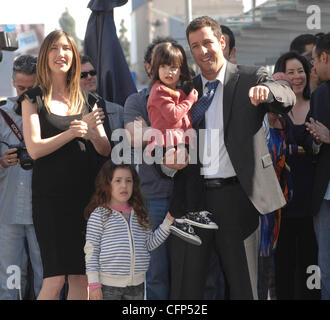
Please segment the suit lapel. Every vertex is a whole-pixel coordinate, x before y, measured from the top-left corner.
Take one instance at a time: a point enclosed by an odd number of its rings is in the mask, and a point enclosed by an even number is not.
[[[200,99],[203,94],[203,90],[202,83],[201,75],[197,75],[193,80],[193,83],[194,87],[198,92],[198,99]]]
[[[226,136],[226,134],[230,117],[234,95],[235,90],[239,76],[237,68],[237,66],[229,62],[227,64],[223,89],[223,112],[224,132],[224,136]]]

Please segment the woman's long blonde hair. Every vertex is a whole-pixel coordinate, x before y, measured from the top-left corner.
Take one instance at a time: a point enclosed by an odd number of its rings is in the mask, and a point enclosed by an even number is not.
[[[45,106],[48,112],[50,112],[49,106],[49,102],[52,96],[52,92],[51,71],[49,67],[48,60],[49,52],[53,43],[58,40],[61,36],[65,36],[70,44],[73,53],[72,64],[67,74],[67,86],[69,93],[69,114],[77,114],[81,113],[82,108],[85,103],[85,100],[80,89],[80,83],[81,65],[77,47],[72,37],[62,30],[55,30],[47,35],[42,44],[39,52],[37,64],[37,82],[43,92],[43,97]]]

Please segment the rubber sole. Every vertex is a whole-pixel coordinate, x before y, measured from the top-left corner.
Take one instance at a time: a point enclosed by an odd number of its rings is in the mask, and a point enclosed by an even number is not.
[[[218,225],[214,224],[215,225],[208,225],[196,222],[197,221],[193,221],[186,218],[182,219],[187,223],[191,225],[205,229],[217,230],[219,229]]]
[[[180,238],[185,241],[191,244],[199,246],[203,243],[202,242],[201,240],[197,235],[189,237],[189,234],[173,226],[171,226],[170,229],[171,233],[172,233]]]

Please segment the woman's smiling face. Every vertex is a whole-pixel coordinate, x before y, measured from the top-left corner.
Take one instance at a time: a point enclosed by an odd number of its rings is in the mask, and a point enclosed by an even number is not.
[[[67,38],[63,35],[57,40],[52,43],[49,50],[48,59],[48,65],[51,71],[55,73],[62,72],[67,73],[70,69],[72,65],[73,53],[72,48]]]
[[[290,79],[292,85],[292,89],[296,95],[301,94],[303,94],[303,92],[305,88],[307,83],[306,74],[302,64],[300,61],[294,58],[295,59],[290,59],[286,61],[286,68],[285,72],[288,76]]]

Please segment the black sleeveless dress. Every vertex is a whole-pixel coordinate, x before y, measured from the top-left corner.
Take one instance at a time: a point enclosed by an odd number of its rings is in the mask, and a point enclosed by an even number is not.
[[[36,234],[40,249],[43,266],[44,278],[60,275],[85,274],[85,266],[84,251],[86,222],[83,216],[83,211],[89,200],[93,189],[95,174],[89,148],[86,141],[80,138],[76,138],[54,152],[35,161],[32,179],[32,198],[33,218]],[[30,101],[37,102],[42,138],[49,138],[67,130],[74,119],[80,120],[83,114],[90,112],[90,108],[86,104],[80,115],[64,116],[48,113],[42,101],[42,93],[39,87],[26,91],[25,95]]]

